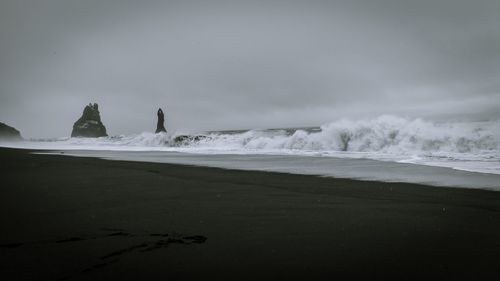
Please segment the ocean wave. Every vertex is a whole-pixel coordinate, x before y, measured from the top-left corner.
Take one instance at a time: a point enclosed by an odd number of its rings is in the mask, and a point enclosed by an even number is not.
[[[286,150],[336,152],[374,152],[409,155],[420,155],[456,153],[485,153],[498,151],[500,142],[500,122],[469,122],[441,123],[426,121],[422,119],[410,119],[393,116],[382,116],[375,119],[354,121],[345,119],[323,125],[318,132],[309,132],[305,130],[297,130],[290,132],[283,130],[254,130],[235,134],[213,133],[197,139],[184,141],[180,144],[172,143],[172,137],[164,136],[164,139],[159,139],[157,145],[180,145],[189,147],[223,148],[232,149],[267,150]]]
[[[253,130],[227,133],[217,132],[193,135],[188,135],[160,133],[142,133],[137,135],[104,137],[94,139],[90,138],[70,138],[54,139],[50,141],[75,145],[164,147],[220,149],[221,150],[239,150],[264,151],[277,150],[332,152],[374,152],[404,155],[441,155],[467,153],[479,154],[499,151],[500,144],[500,122],[433,122],[420,119],[411,119],[386,115],[374,119],[354,120],[344,119],[321,126],[319,130],[302,129],[264,130]]]
[[[319,128],[256,130],[225,132],[212,132],[193,135],[184,135],[176,133],[147,133],[96,138],[63,138],[44,141],[36,140],[30,147],[61,149],[77,149],[155,151],[172,151],[209,154],[270,154],[312,156],[328,156],[350,158],[364,158],[426,165],[445,166],[473,171],[482,171],[490,173],[500,173],[500,121],[476,122],[435,122],[418,118],[414,119],[385,115],[373,119],[355,120],[343,119],[323,125]]]

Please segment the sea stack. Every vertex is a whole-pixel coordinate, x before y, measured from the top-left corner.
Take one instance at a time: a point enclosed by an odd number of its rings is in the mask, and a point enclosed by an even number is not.
[[[22,138],[19,131],[16,129],[12,127],[0,122],[0,140],[4,140],[11,141],[21,140]]]
[[[157,114],[158,118],[157,123],[157,127],[155,133],[166,132],[166,130],[164,126],[164,114],[161,108],[159,108]]]
[[[107,136],[106,129],[101,121],[100,114],[98,108],[98,103],[91,104],[91,103],[84,108],[83,115],[74,123],[72,132],[70,137],[100,137]]]

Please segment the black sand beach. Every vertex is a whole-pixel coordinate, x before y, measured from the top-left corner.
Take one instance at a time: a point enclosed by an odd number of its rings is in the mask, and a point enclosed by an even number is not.
[[[239,171],[165,164],[111,161],[88,158],[30,154],[28,150],[1,149],[0,230],[0,275],[3,280],[341,280],[349,279],[422,280],[493,280],[500,277],[500,193],[491,191],[434,187],[410,184],[373,182],[262,172]]]

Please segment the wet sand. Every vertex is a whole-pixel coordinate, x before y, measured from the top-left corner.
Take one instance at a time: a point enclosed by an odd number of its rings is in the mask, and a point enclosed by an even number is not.
[[[490,280],[500,277],[500,192],[480,190],[434,187],[413,184],[372,182],[264,172],[239,171],[166,164],[114,161],[53,155],[35,155],[26,150],[0,148],[1,181],[0,196],[0,274],[3,280],[332,280],[336,279],[435,280]]]

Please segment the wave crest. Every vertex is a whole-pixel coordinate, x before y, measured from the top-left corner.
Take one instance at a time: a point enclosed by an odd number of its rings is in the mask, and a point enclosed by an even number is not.
[[[360,157],[380,159],[388,155],[394,159],[406,159],[410,156],[437,157],[461,160],[471,160],[500,161],[500,121],[480,122],[433,122],[422,119],[411,119],[386,115],[374,119],[354,120],[343,119],[324,125],[319,128],[256,130],[233,132],[216,132],[194,135],[141,133],[136,135],[94,138],[69,138],[47,141],[45,146],[57,149],[102,149],[125,150],[163,150],[199,153],[282,154],[340,156],[350,157],[357,153],[364,154]]]
[[[321,130],[314,132],[303,130],[297,130],[291,133],[284,130],[254,130],[235,134],[213,133],[195,140],[185,141],[180,145],[187,147],[195,147],[260,150],[299,150],[314,151],[375,152],[403,154],[416,154],[438,152],[473,153],[498,150],[500,137],[500,124],[496,122],[438,123],[417,119],[409,119],[393,116],[382,116],[375,119],[354,121],[345,119],[321,126]],[[164,143],[174,145],[171,139]]]

